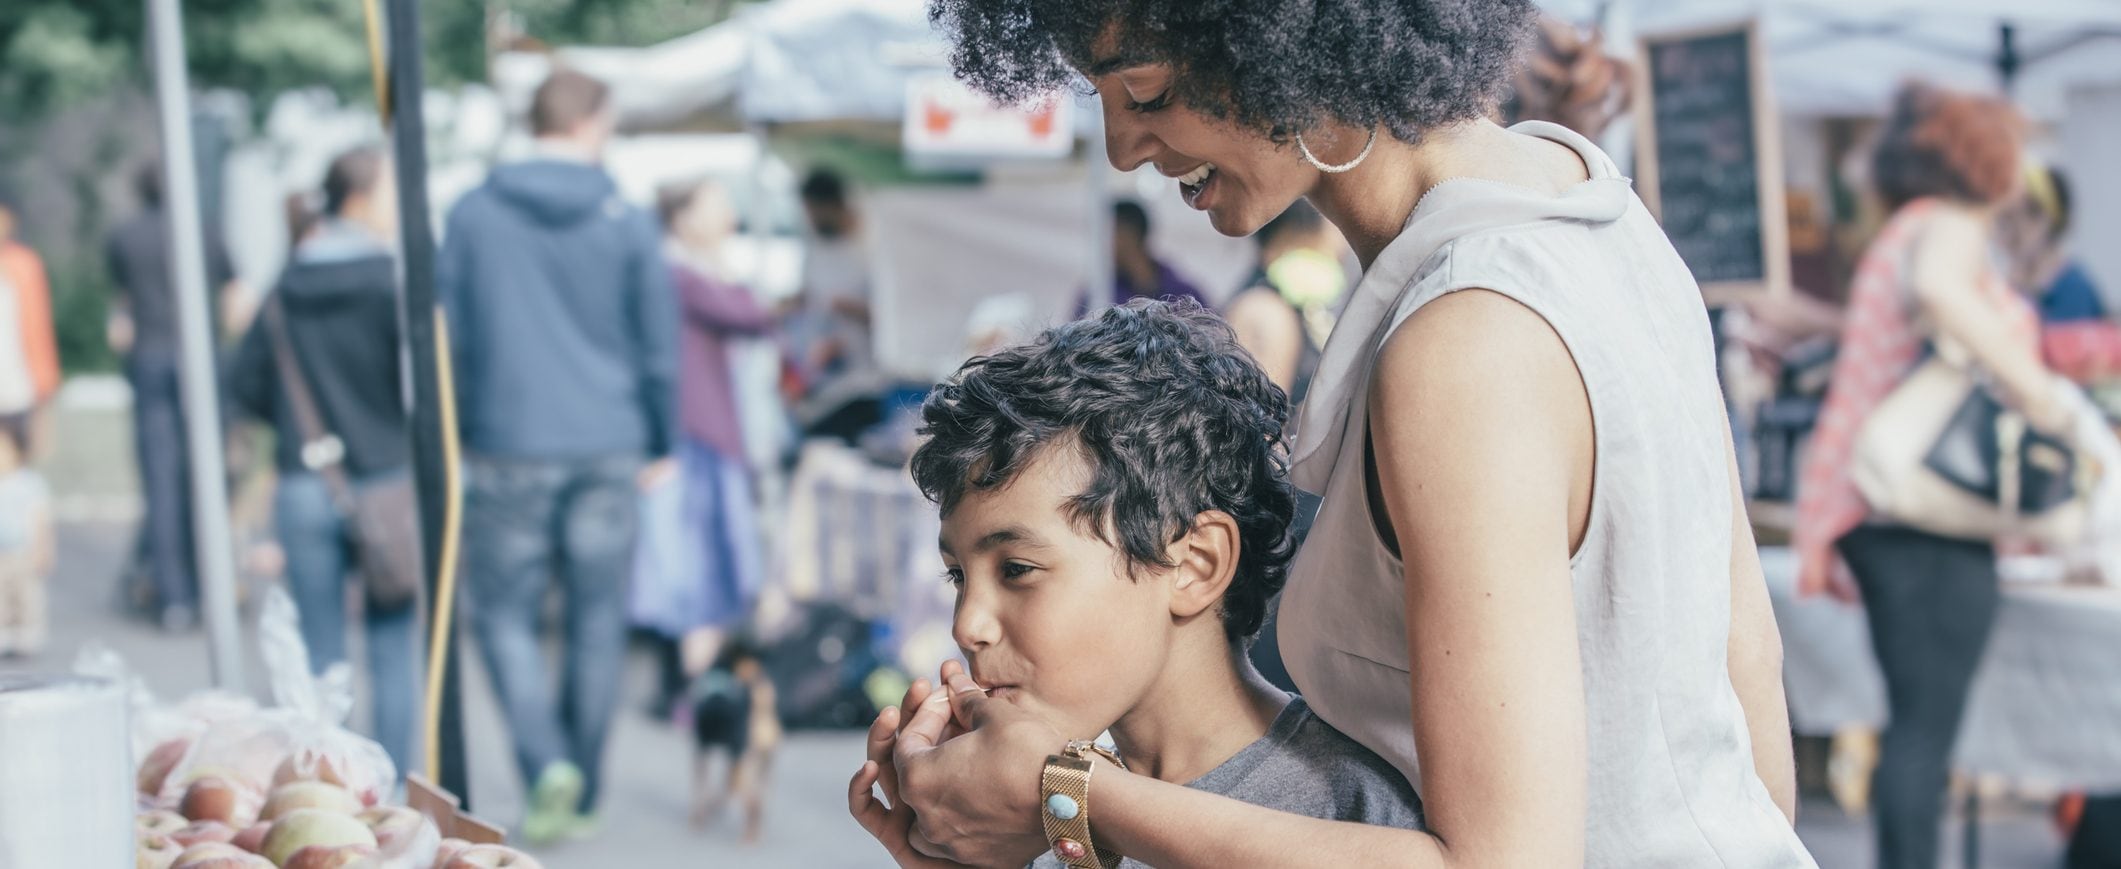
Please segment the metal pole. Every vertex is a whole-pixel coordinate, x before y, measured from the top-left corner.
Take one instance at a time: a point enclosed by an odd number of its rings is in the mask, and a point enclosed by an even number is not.
[[[391,125],[400,211],[403,331],[411,370],[412,447],[428,587],[429,613],[436,613],[444,549],[444,520],[452,493],[448,489],[444,439],[453,435],[443,431],[436,338],[437,305],[434,284],[435,243],[428,196],[423,105],[424,86],[418,0],[390,0],[388,6]],[[440,785],[459,797],[467,811],[471,808],[457,660],[451,647],[443,669],[436,751],[439,758]]]
[[[204,260],[204,247],[189,106],[189,87],[178,0],[145,0],[149,20],[150,58],[156,81],[164,179],[164,206],[169,228],[170,265],[177,304],[180,347],[180,378],[190,465],[190,481],[202,608],[210,643],[212,675],[217,687],[238,693],[246,692],[235,603],[232,540],[229,530],[217,373]]]

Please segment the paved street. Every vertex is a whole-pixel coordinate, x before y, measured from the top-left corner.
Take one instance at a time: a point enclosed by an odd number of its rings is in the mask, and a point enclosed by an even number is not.
[[[888,865],[881,853],[844,813],[844,786],[861,751],[859,734],[792,734],[776,764],[764,843],[749,849],[738,842],[734,813],[715,829],[698,833],[685,826],[690,747],[676,730],[653,723],[637,708],[646,696],[653,664],[638,654],[631,665],[628,706],[619,715],[608,763],[606,828],[596,839],[551,848],[540,855],[551,869],[621,869],[625,867],[856,867]],[[0,661],[0,669],[64,670],[84,641],[96,640],[119,652],[163,697],[175,697],[210,685],[207,645],[201,634],[173,636],[120,614],[113,603],[117,572],[132,535],[127,525],[71,525],[61,528],[62,570],[53,587],[53,649],[38,662]],[[521,800],[500,715],[474,655],[466,656],[467,714],[475,806],[480,815],[509,825],[517,821]],[[251,687],[262,693],[265,679],[253,644],[246,638]]]

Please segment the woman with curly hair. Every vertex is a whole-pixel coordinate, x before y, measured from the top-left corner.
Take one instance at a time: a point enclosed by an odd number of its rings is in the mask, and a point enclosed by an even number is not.
[[[1536,12],[1531,0],[935,0],[930,15],[953,38],[959,76],[997,98],[1027,100],[1085,78],[1101,101],[1111,161],[1122,171],[1153,164],[1225,235],[1247,235],[1302,197],[1345,234],[1366,270],[1323,354],[1295,435],[1292,479],[1324,499],[1280,602],[1280,645],[1300,693],[1321,718],[1393,764],[1420,793],[1427,832],[1297,817],[1100,764],[1066,814],[1086,815],[1096,846],[1153,866],[1811,866],[1792,828],[1794,780],[1780,677],[1780,648],[1739,489],[1704,307],[1695,280],[1613,162],[1582,136],[1550,123],[1503,128],[1486,120],[1510,77]],[[1050,756],[1091,733],[1064,733],[1005,693],[987,696],[976,672],[945,675],[953,716],[924,703],[873,758],[886,768],[886,796],[912,814],[893,853],[910,865],[1016,865],[1064,843],[1043,833],[1056,814]]]
[[[2065,382],[2042,365],[2036,312],[2002,277],[1993,223],[2000,210],[2017,196],[2021,181],[2020,127],[2013,109],[1997,100],[1913,84],[1899,93],[1872,160],[1873,182],[1893,214],[1862,257],[1855,275],[1831,384],[1804,466],[1794,539],[1802,593],[1823,593],[1864,606],[1886,686],[1890,718],[1872,783],[1879,864],[1884,869],[1930,869],[1938,864],[1938,836],[1952,750],[1973,677],[2001,602],[1992,543],[1937,536],[1875,519],[1851,475],[1857,436],[1873,412],[1912,373],[1931,340],[1942,338],[1962,347],[2036,429],[2067,433],[2073,416]]]

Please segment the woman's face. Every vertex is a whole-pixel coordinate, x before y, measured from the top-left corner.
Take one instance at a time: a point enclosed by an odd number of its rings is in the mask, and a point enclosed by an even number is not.
[[[1163,175],[1181,180],[1180,195],[1193,208],[1206,212],[1216,230],[1231,237],[1249,235],[1307,193],[1320,177],[1291,147],[1279,146],[1264,134],[1203,113],[1178,101],[1173,88],[1175,74],[1170,64],[1130,60],[1106,40],[1100,43],[1098,57],[1082,72],[1096,88],[1104,116],[1109,160],[1123,172],[1148,164]],[[1315,141],[1317,134],[1306,139],[1323,160],[1346,160],[1362,147],[1362,142]]]

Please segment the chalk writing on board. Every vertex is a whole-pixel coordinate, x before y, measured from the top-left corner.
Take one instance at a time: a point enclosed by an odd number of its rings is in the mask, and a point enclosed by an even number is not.
[[[1649,77],[1662,225],[1677,250],[1701,284],[1759,281],[1766,277],[1753,84],[1746,30],[1649,43]]]

